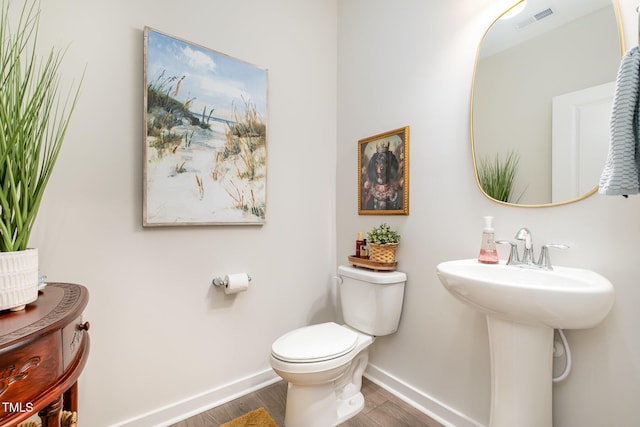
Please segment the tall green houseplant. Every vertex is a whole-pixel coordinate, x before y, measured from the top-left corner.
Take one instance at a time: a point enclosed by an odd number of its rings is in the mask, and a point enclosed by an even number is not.
[[[0,119],[0,252],[22,251],[26,249],[42,198],[65,137],[71,115],[76,106],[82,81],[61,101],[59,96],[60,88],[60,68],[65,52],[52,48],[47,56],[40,57],[36,54],[40,13],[38,1],[26,1],[19,14],[11,14],[15,19],[13,28],[10,18],[10,0],[1,0],[0,19]]]

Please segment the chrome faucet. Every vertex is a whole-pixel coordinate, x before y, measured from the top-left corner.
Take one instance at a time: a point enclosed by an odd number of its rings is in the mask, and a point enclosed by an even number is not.
[[[526,228],[522,228],[516,233],[515,239],[524,241],[523,255],[520,260],[520,264],[524,264],[528,265],[533,263],[533,248],[532,237],[530,231]]]
[[[518,251],[518,246],[516,242],[501,240],[496,241],[497,244],[509,244],[511,248],[509,257],[507,261],[507,265],[529,268],[538,268],[546,270],[553,270],[549,254],[549,248],[568,249],[569,246],[561,244],[547,244],[542,246],[539,257],[537,261],[534,258],[534,252],[531,233],[527,228],[522,228],[516,233],[515,240],[522,240],[524,243],[522,257],[519,256]]]

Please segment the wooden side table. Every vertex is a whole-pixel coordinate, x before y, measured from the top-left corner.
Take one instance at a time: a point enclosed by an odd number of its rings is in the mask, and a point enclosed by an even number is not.
[[[60,410],[77,411],[77,380],[83,369],[89,354],[90,339],[88,334],[89,322],[83,322],[82,313],[88,303],[89,295],[87,289],[81,285],[62,283],[50,283],[40,293],[37,301],[28,305],[25,310],[16,312],[4,311],[0,312],[0,427],[13,426],[37,413],[41,417],[43,427],[59,426]]]

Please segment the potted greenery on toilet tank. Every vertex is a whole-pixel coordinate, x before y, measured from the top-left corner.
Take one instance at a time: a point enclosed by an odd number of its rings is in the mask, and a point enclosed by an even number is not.
[[[0,76],[1,80],[0,99],[0,310],[8,309],[17,310],[24,308],[25,304],[36,300],[38,291],[38,249],[28,247],[29,239],[43,195],[59,153],[79,94],[80,84],[63,99],[59,99],[60,85],[60,67],[65,52],[52,48],[47,56],[41,57],[37,54],[37,40],[40,14],[38,1],[26,1],[20,11],[12,11],[8,0],[0,0]]]
[[[367,233],[367,241],[370,248],[370,254],[369,256],[372,261],[390,263],[395,262],[395,251],[400,241],[400,234],[385,223],[383,223],[373,228]]]

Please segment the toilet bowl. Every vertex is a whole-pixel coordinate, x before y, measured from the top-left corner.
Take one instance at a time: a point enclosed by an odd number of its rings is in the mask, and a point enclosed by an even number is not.
[[[334,426],[356,415],[364,406],[364,398],[361,392],[362,376],[368,363],[369,349],[376,336],[390,334],[397,330],[402,305],[406,275],[400,272],[389,272],[379,273],[347,266],[338,267],[342,308],[346,325],[329,322],[303,327],[284,334],[273,343],[270,360],[273,370],[288,383],[285,422],[285,427],[329,427]]]
[[[272,345],[271,366],[278,375],[288,382],[287,401],[285,419],[285,427],[326,427],[335,425],[358,413],[364,407],[364,399],[360,391],[362,376],[368,360],[368,348],[374,340],[374,337],[356,331],[344,325],[328,322],[298,329],[282,336]]]

